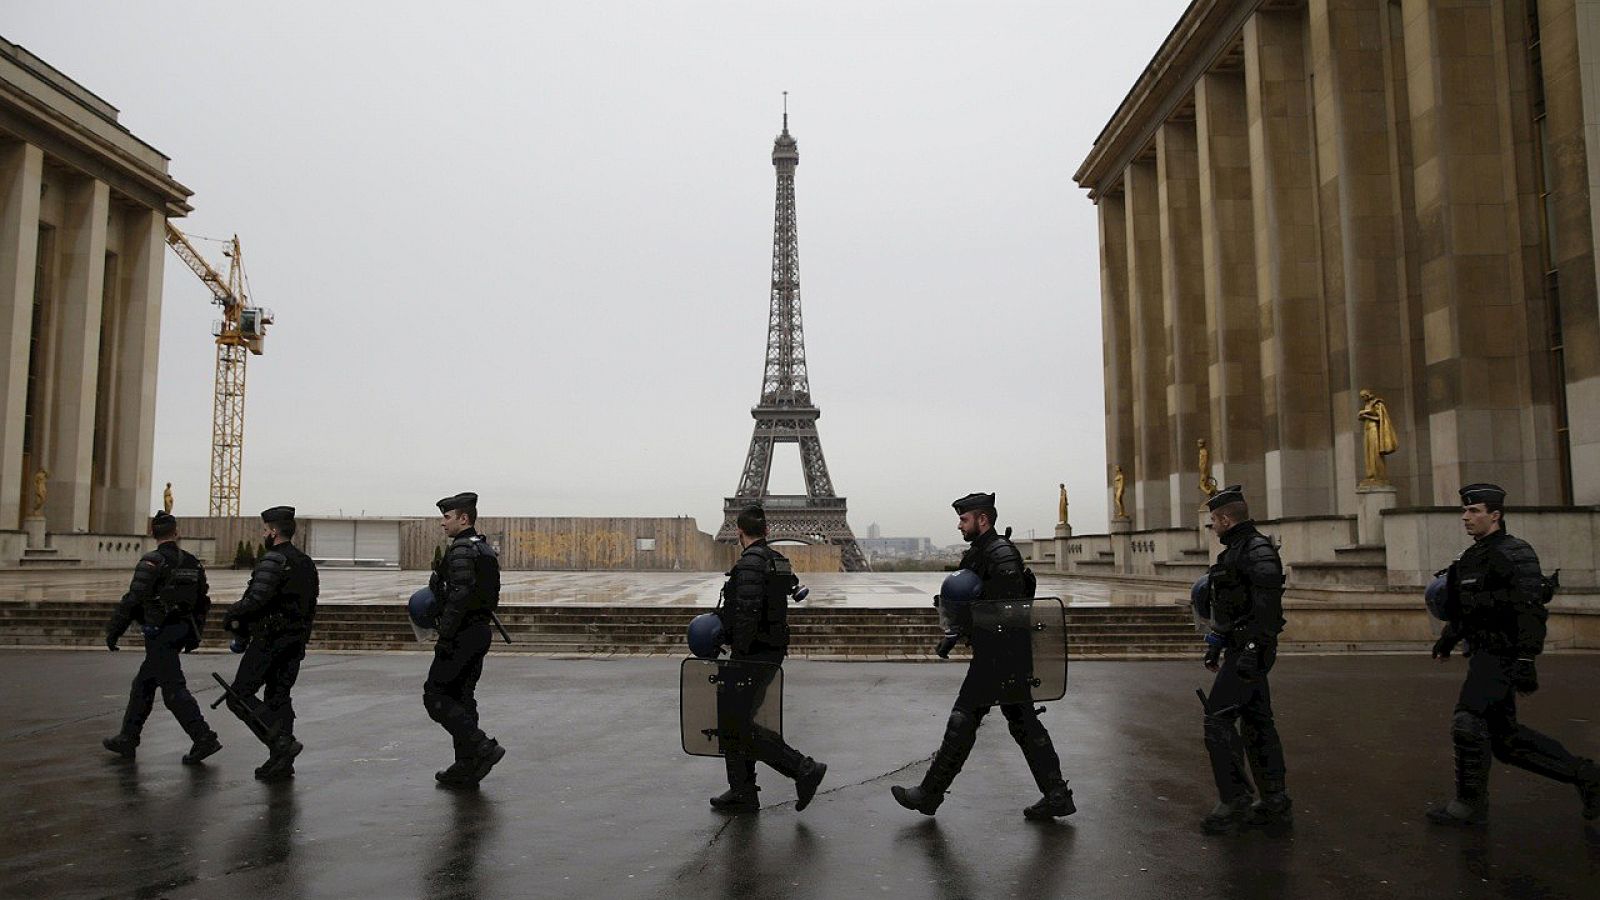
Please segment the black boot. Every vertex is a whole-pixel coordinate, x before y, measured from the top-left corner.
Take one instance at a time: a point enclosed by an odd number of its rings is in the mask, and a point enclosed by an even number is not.
[[[760,810],[754,760],[736,752],[727,754],[724,759],[729,790],[710,799],[709,803],[714,810],[728,814],[752,813]]]
[[[135,735],[131,736],[123,733],[102,739],[102,744],[105,749],[120,756],[125,759],[134,759],[139,742],[139,738]]]
[[[951,783],[959,773],[974,744],[980,717],[956,708],[951,714],[944,737],[920,785],[909,788],[894,785],[891,789],[893,797],[902,807],[920,812],[926,815],[934,815]]]
[[[720,812],[734,814],[758,812],[760,807],[758,795],[759,788],[753,785],[742,785],[732,787],[722,794],[712,797],[709,801],[711,807]]]
[[[1259,829],[1269,834],[1279,834],[1293,827],[1292,801],[1281,785],[1269,785],[1264,788],[1261,797],[1252,804],[1246,827]]]
[[[1023,810],[1025,818],[1035,821],[1045,821],[1060,817],[1068,816],[1076,812],[1072,791],[1063,780],[1058,787],[1046,792],[1039,801]]]
[[[1582,814],[1584,819],[1592,821],[1600,818],[1600,765],[1585,759],[1579,770],[1576,785],[1583,805]]]
[[[1488,726],[1482,717],[1466,711],[1457,711],[1452,722],[1452,737],[1455,767],[1456,799],[1432,807],[1424,814],[1430,823],[1451,827],[1482,827],[1487,824],[1488,812],[1487,784],[1491,762]]]
[[[304,747],[289,734],[281,734],[272,741],[268,760],[255,770],[255,777],[261,780],[274,780],[285,777],[292,777],[294,760]]]
[[[1019,716],[1014,712],[1008,720],[1009,730],[1022,751],[1042,797],[1038,802],[1024,809],[1024,817],[1033,821],[1046,821],[1076,813],[1072,792],[1061,775],[1059,758],[1048,733],[1031,708],[1026,713]]]
[[[817,762],[808,758],[806,766],[795,779],[797,796],[796,811],[803,811],[811,802],[828,769],[826,764]]]
[[[205,759],[222,749],[222,744],[214,732],[208,731],[202,735],[196,738],[190,751],[182,756],[183,765],[198,765]]]
[[[477,747],[473,755],[467,760],[469,767],[463,774],[462,779],[464,785],[475,785],[481,782],[495,765],[505,756],[505,750],[492,738],[487,738]]]
[[[1245,824],[1249,817],[1254,798],[1249,794],[1243,794],[1231,800],[1221,800],[1202,821],[1200,830],[1209,835],[1219,835],[1235,833]]]

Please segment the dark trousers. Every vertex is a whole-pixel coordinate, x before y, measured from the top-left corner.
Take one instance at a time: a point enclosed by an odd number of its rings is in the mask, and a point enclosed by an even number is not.
[[[1558,741],[1517,722],[1516,695],[1511,682],[1513,659],[1479,651],[1468,658],[1468,670],[1452,720],[1452,738],[1455,754],[1458,799],[1470,803],[1480,803],[1486,796],[1490,757],[1564,783],[1577,783],[1583,761],[1569,753]]]
[[[457,759],[466,759],[487,739],[479,724],[478,708],[475,696],[475,687],[482,673],[484,660],[492,640],[488,621],[476,621],[461,626],[453,641],[441,641],[436,645],[434,658],[423,691],[424,705],[430,717],[437,722],[451,735]]]
[[[969,756],[983,719],[992,709],[996,686],[1009,678],[1000,651],[991,651],[985,646],[975,646],[974,655],[949,718],[941,745],[924,779],[923,786],[931,791],[942,793],[949,787]],[[1059,757],[1048,732],[1040,721],[1033,702],[1003,703],[999,705],[1011,735],[1021,750],[1040,791],[1047,794],[1065,787],[1060,771]]]
[[[305,652],[306,635],[300,632],[254,637],[246,648],[231,686],[242,700],[229,699],[228,705],[262,742],[269,745],[275,736],[292,736],[295,717],[291,695]],[[263,699],[254,695],[265,687]]]
[[[1204,720],[1204,736],[1217,789],[1222,800],[1231,801],[1253,792],[1245,774],[1246,762],[1254,778],[1255,790],[1263,794],[1281,793],[1285,790],[1286,766],[1282,746],[1274,721],[1267,673],[1275,659],[1275,647],[1268,646],[1261,649],[1261,672],[1254,681],[1245,681],[1238,673],[1239,649],[1228,649],[1214,680]]]
[[[211,733],[197,702],[187,688],[181,664],[180,653],[190,633],[190,625],[184,621],[163,627],[153,636],[145,637],[145,657],[132,683],[129,701],[122,724],[121,733],[136,740],[153,708],[155,694],[159,688],[165,704],[191,739],[199,740]]]
[[[764,676],[745,684],[719,685],[718,700],[719,729],[731,736],[724,739],[724,755],[729,784],[733,789],[754,788],[756,784],[756,762],[763,762],[786,777],[794,778],[801,774],[808,761],[805,756],[786,743],[782,736],[754,721],[755,712],[764,702],[776,671],[767,670]],[[747,653],[732,653],[733,661],[761,662],[781,666],[785,654],[781,649]]]

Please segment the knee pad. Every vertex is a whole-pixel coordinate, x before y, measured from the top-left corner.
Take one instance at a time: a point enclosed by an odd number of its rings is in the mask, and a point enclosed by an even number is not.
[[[1489,731],[1487,723],[1481,715],[1466,711],[1458,711],[1453,715],[1451,731],[1453,741],[1458,744],[1470,744],[1474,745],[1486,742],[1489,738]]]
[[[192,695],[185,685],[176,687],[162,687],[163,700],[169,707],[175,704],[193,702]]]
[[[945,740],[952,742],[964,742],[973,740],[982,718],[963,709],[955,709],[950,713],[945,734]]]
[[[446,699],[442,694],[426,692],[423,697],[423,704],[429,716],[436,721],[441,721],[446,709]]]
[[[1008,716],[1008,729],[1011,735],[1018,744],[1025,746],[1032,744],[1048,743],[1048,735],[1036,715],[1026,714],[1027,715]]]

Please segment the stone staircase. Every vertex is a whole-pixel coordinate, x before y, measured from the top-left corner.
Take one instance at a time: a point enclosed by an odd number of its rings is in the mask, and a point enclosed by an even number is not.
[[[1385,548],[1381,545],[1352,545],[1334,548],[1335,559],[1331,561],[1301,562],[1290,563],[1289,574],[1292,581],[1300,586],[1341,586],[1374,587],[1387,585],[1387,570]]]
[[[502,606],[498,613],[516,643],[508,646],[497,640],[494,652],[593,655],[597,654],[684,655],[686,625],[700,608],[545,605],[541,606]],[[939,638],[936,610],[930,608],[797,608],[790,608],[791,655],[807,657],[865,659],[929,659]],[[1070,655],[1075,658],[1161,658],[1192,655],[1201,645],[1186,606],[1077,607],[1067,609]],[[100,647],[111,604],[65,601],[0,601],[0,647]],[[327,603],[320,606],[310,649],[325,651],[421,650],[401,606]],[[215,609],[206,633],[205,648],[216,649],[226,646]],[[138,632],[131,628],[123,643],[130,648],[140,646]]]

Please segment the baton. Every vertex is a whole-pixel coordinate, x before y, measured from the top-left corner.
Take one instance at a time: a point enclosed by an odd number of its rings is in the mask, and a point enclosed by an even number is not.
[[[512,644],[513,642],[509,634],[499,618],[492,610],[488,612],[492,622],[502,637],[505,643]]]
[[[209,705],[214,710],[231,698],[238,698],[240,707],[244,709],[250,720],[245,722],[248,726],[252,720],[261,731],[261,738],[263,742],[267,742],[276,737],[276,728],[268,726],[255,710],[238,694],[220,674],[213,672],[212,676],[221,687],[223,691],[223,695]],[[245,716],[240,716],[242,721]]]

